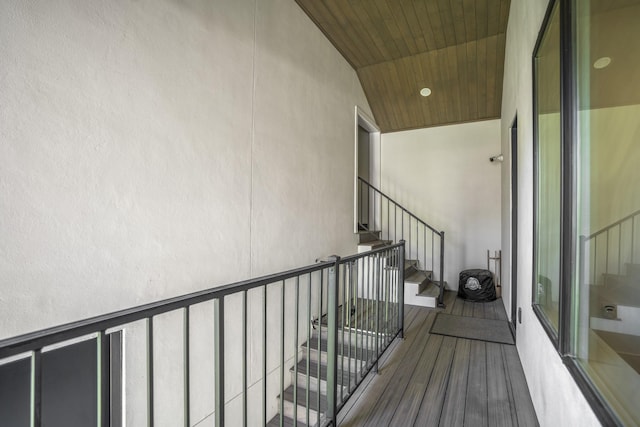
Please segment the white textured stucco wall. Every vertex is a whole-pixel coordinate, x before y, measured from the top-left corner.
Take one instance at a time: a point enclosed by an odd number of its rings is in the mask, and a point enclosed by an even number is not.
[[[450,289],[458,289],[459,272],[468,268],[487,268],[487,250],[500,250],[500,175],[501,163],[488,161],[490,157],[500,153],[500,120],[485,121],[383,134],[382,139],[382,191],[438,230],[445,230],[445,278]]]
[[[355,253],[353,226],[354,104],[371,114],[355,72],[292,0],[130,1],[67,0],[62,2],[9,0],[0,2],[0,282],[0,339],[10,336],[204,288],[311,263],[321,255]],[[167,359],[156,361],[166,372],[156,407],[161,425],[179,425],[182,412],[174,405],[182,390],[179,364],[169,362],[169,355],[181,357],[178,347],[161,348]],[[212,315],[204,307],[194,314],[193,358],[210,351],[210,333],[197,327]],[[193,393],[192,420],[197,421],[211,413],[211,390]],[[180,341],[179,319],[169,320],[170,316],[159,318],[155,325],[159,333]],[[128,356],[128,373],[144,379],[144,368],[139,358]],[[143,425],[144,409],[129,406],[129,425]],[[133,353],[143,330],[134,328],[128,333],[127,347]],[[139,403],[144,399],[144,391],[132,387],[128,394]],[[238,333],[227,330],[230,348],[237,344]],[[237,387],[227,383],[228,396],[236,396]],[[258,315],[249,318],[252,326],[262,326]],[[193,379],[196,391],[203,388],[198,383],[206,374]],[[257,381],[255,371],[250,377],[250,385]],[[269,400],[271,413],[277,401]]]
[[[510,127],[516,112],[518,117],[518,181],[519,185],[518,204],[518,306],[522,308],[522,324],[517,324],[517,345],[533,401],[541,426],[596,426],[601,425],[567,370],[531,308],[532,294],[533,198],[533,143],[532,54],[547,6],[547,0],[512,0],[507,35],[501,123],[502,149],[505,159],[502,169],[502,245],[505,262],[503,272],[503,297],[509,317],[511,312],[510,293],[511,272],[510,257],[511,225],[510,221],[511,207]]]

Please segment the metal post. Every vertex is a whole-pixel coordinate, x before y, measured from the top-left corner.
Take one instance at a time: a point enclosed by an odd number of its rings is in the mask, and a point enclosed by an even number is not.
[[[327,341],[327,419],[330,424],[336,425],[337,421],[337,362],[338,320],[337,313],[338,309],[339,289],[338,283],[339,279],[339,263],[340,257],[333,256],[328,259],[335,264],[329,269],[328,286],[328,311],[327,326],[328,330]]]
[[[214,328],[214,346],[215,350],[214,357],[215,393],[215,426],[220,427],[224,426],[225,422],[224,406],[225,402],[224,391],[224,339],[224,296],[214,300],[214,315],[215,319]]]
[[[405,240],[400,240],[401,245],[399,248],[399,256],[397,261],[399,282],[398,289],[399,314],[400,336],[404,340],[404,272],[405,244]]]
[[[441,230],[440,235],[441,238],[440,243],[440,289],[438,299],[438,308],[445,308],[444,299],[444,261],[445,239],[445,232]]]
[[[110,415],[111,403],[110,394],[110,336],[103,330],[98,335],[98,339],[97,341],[99,353],[99,389],[100,421],[99,425],[102,427],[110,427]]]
[[[40,427],[42,419],[42,369],[41,350],[34,350],[31,360],[31,402],[32,400],[31,409],[31,425],[34,427]]]
[[[147,425],[150,427],[154,427],[154,362],[153,325],[153,317],[149,317],[147,320]]]

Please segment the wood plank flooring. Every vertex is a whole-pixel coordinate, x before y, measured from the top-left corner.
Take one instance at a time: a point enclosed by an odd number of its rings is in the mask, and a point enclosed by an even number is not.
[[[379,374],[371,373],[338,414],[339,426],[539,426],[515,346],[429,334],[430,329],[439,310],[412,306],[407,306],[405,313],[405,339],[395,341],[380,363]],[[457,299],[455,293],[447,292],[445,299],[447,313],[482,318],[508,320],[501,300],[490,303],[474,303]]]

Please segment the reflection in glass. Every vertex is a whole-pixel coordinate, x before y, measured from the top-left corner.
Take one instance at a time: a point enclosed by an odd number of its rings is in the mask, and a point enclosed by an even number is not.
[[[603,396],[626,425],[640,425],[640,320],[640,84],[640,0],[578,0],[577,4],[579,141],[578,188],[578,252],[576,305],[576,354],[582,366]]]
[[[540,308],[556,331],[558,327],[560,242],[560,150],[561,146],[560,117],[560,58],[559,13],[558,2],[556,2],[535,56],[536,112],[536,174],[537,178],[536,205],[535,267],[534,284],[534,303]]]

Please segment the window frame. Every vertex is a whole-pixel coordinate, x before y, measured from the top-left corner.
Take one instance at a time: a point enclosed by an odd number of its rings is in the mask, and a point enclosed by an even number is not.
[[[623,425],[578,361],[575,355],[576,345],[572,315],[575,305],[574,297],[577,280],[575,270],[578,239],[577,234],[577,201],[578,175],[577,171],[579,147],[577,127],[578,123],[577,62],[576,37],[576,0],[549,0],[545,14],[532,55],[533,105],[533,222],[532,309],[565,365],[597,417],[605,425]],[[555,3],[559,3],[560,39],[560,152],[560,196],[560,282],[558,331],[550,322],[546,315],[535,302],[538,234],[537,214],[538,210],[538,179],[539,151],[538,136],[536,57],[549,24]]]

